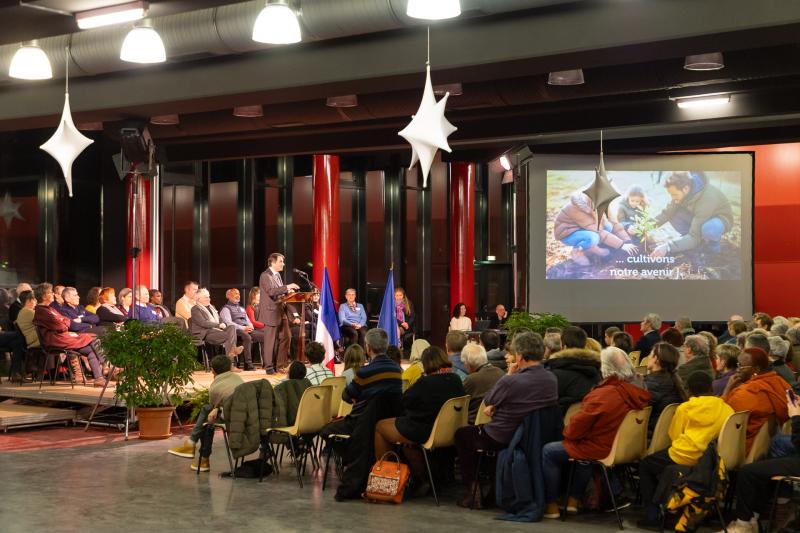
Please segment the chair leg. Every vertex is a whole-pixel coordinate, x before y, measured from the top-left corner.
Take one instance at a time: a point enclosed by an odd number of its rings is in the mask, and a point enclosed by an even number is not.
[[[766,529],[766,533],[770,533],[772,526],[776,510],[778,497],[781,485],[783,483],[783,479],[776,482],[775,489],[773,495],[772,503],[770,507],[770,511],[768,516],[768,520]]]
[[[570,467],[568,477],[568,481],[565,493],[563,499],[563,507],[561,510],[561,520],[566,522],[568,501],[569,495],[571,491],[576,463],[574,460],[569,461]]]
[[[662,503],[661,505],[660,503],[659,508],[661,516],[660,527],[660,532],[658,533],[664,533],[664,532],[666,525],[666,519],[667,515],[665,507]],[[718,512],[719,512],[719,508],[717,504],[716,508],[717,507]],[[723,525],[724,527],[724,523],[723,521]],[[720,515],[721,517],[721,512]]]
[[[201,451],[202,449],[203,451],[205,431],[201,432],[200,438],[198,442]],[[196,471],[196,474],[199,478],[200,472],[200,458],[198,454],[198,467]]]
[[[294,440],[292,436],[289,436],[289,444],[290,448],[296,468],[297,477],[300,487],[303,488],[302,476],[301,471],[302,465],[300,460],[297,455],[294,444]]]
[[[718,517],[722,526],[724,533],[727,533],[727,525],[718,502],[715,498],[714,502],[715,508],[717,512]]]
[[[474,509],[474,503],[476,498],[476,494],[480,485],[480,475],[482,463],[483,458],[485,453],[483,450],[479,450],[476,464],[475,473],[475,478],[473,481],[472,493],[472,497],[470,503],[470,509]]]
[[[328,450],[326,455],[325,462],[324,470],[322,474],[323,478],[322,489],[323,492],[325,489],[328,476],[328,471],[333,449],[332,442],[328,441]]]
[[[229,465],[231,469],[231,477],[235,479],[235,463],[232,456],[232,452],[230,448],[227,430],[223,429],[223,434],[225,445],[227,458],[228,458]]]
[[[616,501],[610,481],[607,469],[605,465],[601,464],[601,466],[608,491],[611,498],[612,504],[619,523],[620,530],[624,530],[623,524],[619,510],[616,505]]]
[[[438,496],[436,491],[429,460],[428,456],[427,451],[424,447],[421,447],[425,461],[427,471],[432,492],[433,492],[435,500],[437,506],[439,506],[439,501]]]

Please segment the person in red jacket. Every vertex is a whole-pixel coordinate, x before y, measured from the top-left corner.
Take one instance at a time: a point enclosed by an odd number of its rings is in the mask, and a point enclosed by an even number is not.
[[[573,415],[563,432],[564,440],[560,442],[550,442],[544,446],[542,456],[546,505],[544,518],[559,518],[558,502],[563,468],[568,466],[569,459],[599,460],[606,457],[610,452],[616,433],[628,411],[643,409],[649,404],[651,397],[650,393],[633,384],[636,374],[626,354],[618,348],[610,347],[601,351],[601,372],[604,379],[584,397],[580,411]],[[584,492],[591,475],[591,466],[576,464],[566,512],[572,513],[577,512],[578,499]]]
[[[34,295],[38,303],[35,309],[33,321],[34,325],[42,331],[45,346],[50,347],[77,351],[87,356],[94,379],[94,386],[102,386],[106,383],[103,375],[101,363],[105,362],[104,358],[99,351],[95,351],[93,344],[97,336],[90,333],[77,333],[69,331],[70,319],[61,315],[49,305],[54,301],[53,285],[47,283],[43,283],[36,286],[34,290]]]
[[[252,287],[248,294],[248,302],[245,310],[250,321],[256,330],[263,330],[265,325],[264,323],[257,320],[257,315],[260,303],[260,291],[258,287]]]

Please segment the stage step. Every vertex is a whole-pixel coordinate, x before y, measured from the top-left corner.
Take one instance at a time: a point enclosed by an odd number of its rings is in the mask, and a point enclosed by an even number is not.
[[[68,423],[74,421],[75,417],[75,411],[68,409],[60,409],[20,404],[8,403],[0,403],[0,430],[5,432],[10,428],[21,427],[25,427],[63,423]]]

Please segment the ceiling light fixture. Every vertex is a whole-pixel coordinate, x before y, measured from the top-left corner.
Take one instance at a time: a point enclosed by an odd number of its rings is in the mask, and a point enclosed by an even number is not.
[[[730,102],[730,94],[715,94],[711,95],[703,95],[688,97],[679,97],[674,99],[678,107],[682,109],[695,109],[717,107],[725,105]]]
[[[709,53],[685,56],[684,70],[697,71],[702,71],[719,70],[724,68],[724,62],[722,53],[719,52]]]
[[[21,46],[15,53],[10,64],[9,71],[9,76],[16,79],[35,80],[52,79],[52,69],[48,58],[46,54],[38,45],[35,40]]]
[[[448,92],[451,96],[459,96],[463,94],[463,88],[461,83],[453,83],[449,84],[433,85],[434,94],[437,96],[442,96]]]
[[[555,71],[548,74],[548,85],[561,86],[568,86],[581,85],[585,83],[583,71],[582,69],[573,69],[575,70]]]
[[[147,64],[166,62],[166,54],[163,42],[160,36],[152,26],[149,20],[144,20],[139,23],[128,33],[123,42],[120,53],[120,59],[127,62]]]
[[[156,125],[177,125],[180,123],[179,114],[169,114],[165,115],[154,116],[150,118],[150,123]]]
[[[77,24],[80,29],[88,29],[139,20],[145,17],[150,4],[142,0],[131,2],[79,12],[75,16]]]
[[[289,6],[285,0],[274,0],[267,3],[258,16],[253,27],[252,39],[257,42],[272,44],[289,44],[301,42],[301,33],[297,15]]]
[[[346,95],[327,97],[326,102],[327,107],[341,108],[349,108],[358,106],[358,99],[357,95]]]
[[[250,105],[246,106],[238,106],[234,107],[233,112],[233,116],[243,118],[256,118],[263,117],[263,110],[262,105]]]
[[[461,14],[460,0],[408,0],[406,16],[414,18],[429,20],[439,20],[457,17]]]

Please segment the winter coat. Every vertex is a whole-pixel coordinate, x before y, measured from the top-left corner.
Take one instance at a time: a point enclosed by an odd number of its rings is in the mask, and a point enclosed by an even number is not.
[[[309,380],[304,378],[303,380],[292,379],[282,382],[275,386],[274,391],[275,402],[274,409],[274,427],[286,427],[294,424],[300,401],[304,392],[311,384]]]
[[[697,396],[690,399],[678,407],[669,428],[669,435],[672,443],[668,451],[670,458],[677,464],[692,466],[697,463],[711,441],[717,438],[726,419],[735,411],[721,399],[714,396]]]
[[[651,395],[651,400],[650,404],[653,408],[649,422],[649,433],[652,433],[659,417],[666,406],[675,403],[681,403],[685,400],[669,373],[662,371],[652,373],[645,376],[645,384],[648,391]]]
[[[610,222],[604,214],[598,230],[598,221],[594,206],[590,198],[582,192],[578,191],[572,194],[568,203],[557,214],[554,225],[554,235],[556,239],[562,240],[576,231],[583,229],[599,233],[601,243],[611,248],[618,249],[625,243],[630,241],[630,237],[621,224]],[[606,231],[603,226],[607,223],[612,225],[612,232]]]
[[[266,436],[266,429],[273,427],[273,390],[269,381],[264,379],[244,383],[236,388],[233,393],[223,404],[223,415],[228,433],[229,445],[234,458],[246,456],[258,450],[262,437]]]
[[[69,332],[70,319],[60,314],[52,307],[41,305],[36,305],[34,312],[33,324],[42,330],[45,346],[49,348],[59,349],[76,350],[84,347],[90,344],[97,337],[93,334],[87,333],[77,333]]]
[[[610,451],[618,428],[629,411],[642,409],[647,406],[651,398],[650,393],[613,375],[606,379],[593,389],[583,400],[581,409],[573,415],[564,431],[564,447],[571,458],[599,460],[606,457]]]
[[[544,366],[556,376],[558,383],[558,402],[564,414],[572,403],[581,402],[588,392],[603,379],[600,370],[600,354],[590,350],[575,348],[569,348],[552,354]]]
[[[701,372],[707,374],[713,381],[714,375],[709,356],[699,356],[695,355],[691,360],[679,366],[678,367],[676,372],[686,386],[687,385],[689,376],[695,372]]]
[[[767,422],[769,416],[773,414],[777,417],[779,424],[783,424],[788,418],[787,402],[785,391],[790,388],[789,384],[774,372],[767,372],[763,374],[754,375],[746,382],[734,388],[722,397],[735,411],[750,411],[750,415],[748,420],[746,448],[748,453],[755,437],[763,424]]]

